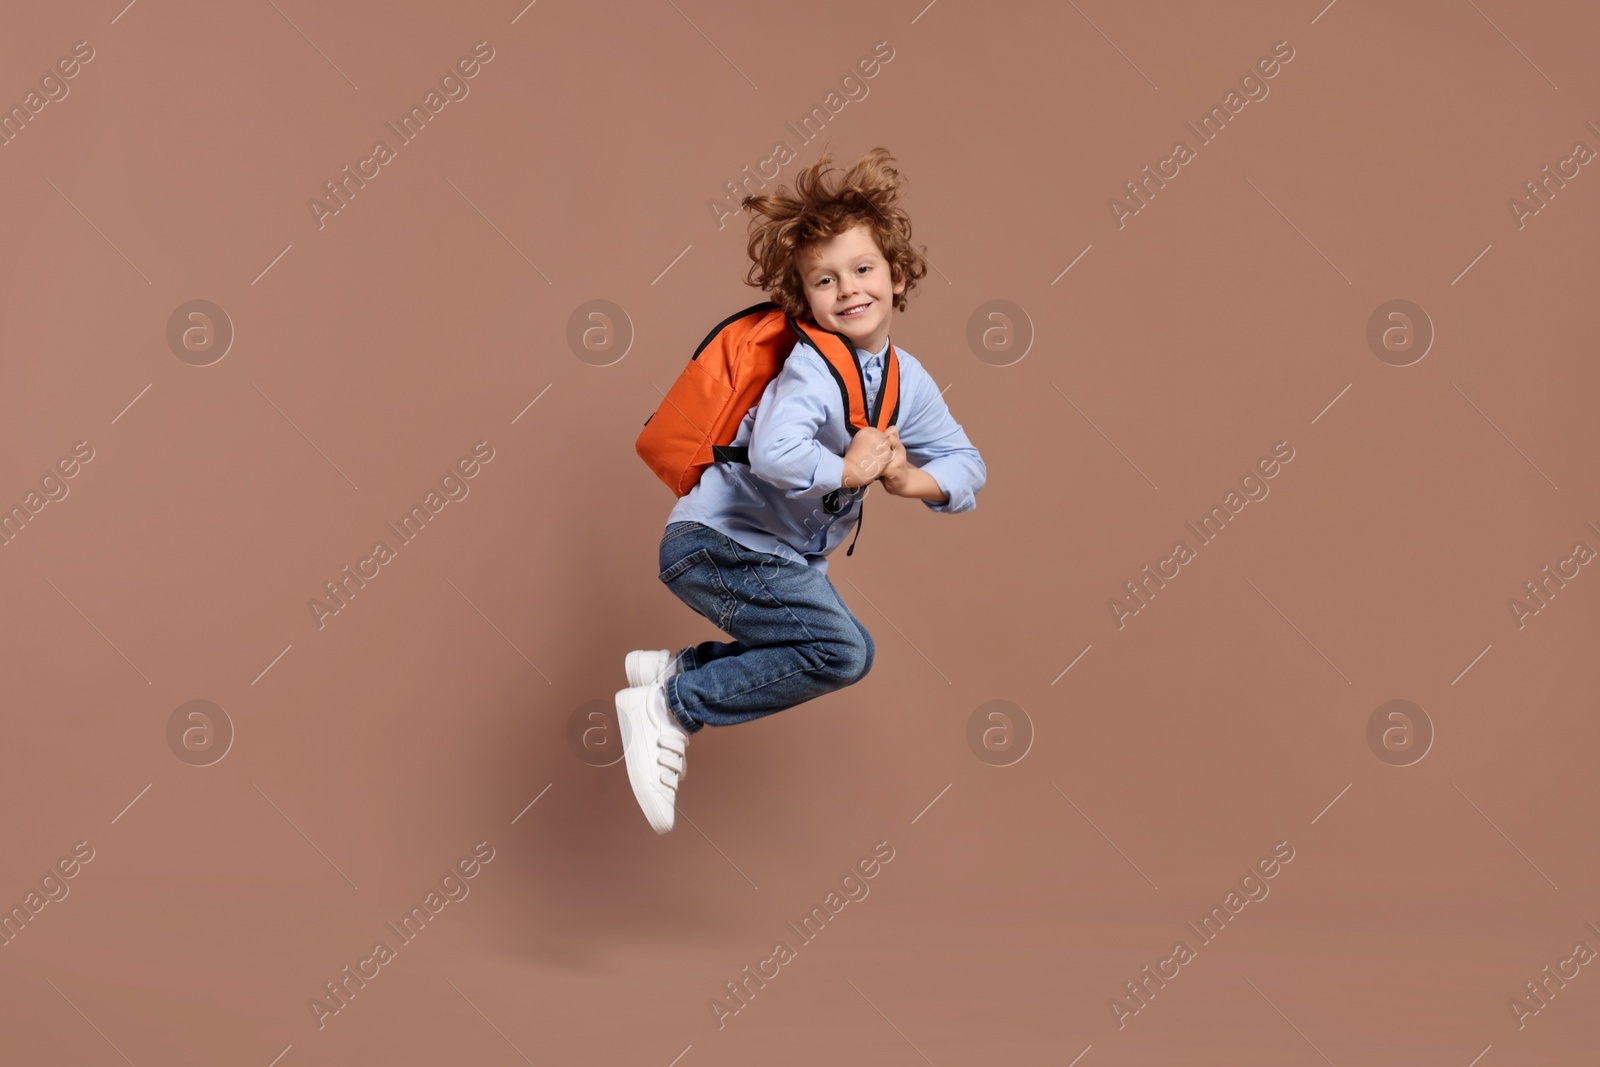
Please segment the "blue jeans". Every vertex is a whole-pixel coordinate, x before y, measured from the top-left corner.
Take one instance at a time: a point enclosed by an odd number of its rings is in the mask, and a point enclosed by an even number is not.
[[[844,602],[828,577],[810,566],[745,547],[711,527],[698,522],[674,522],[665,527],[660,545],[660,579],[676,596],[735,640],[731,642],[708,641],[681,649],[676,656],[677,672],[666,681],[667,702],[677,721],[690,733],[705,725],[722,726],[744,723],[791,707],[859,681],[870,669],[874,654],[874,640]]]

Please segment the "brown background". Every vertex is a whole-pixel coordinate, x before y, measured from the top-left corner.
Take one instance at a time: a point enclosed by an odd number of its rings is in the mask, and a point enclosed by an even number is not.
[[[0,502],[10,508],[79,440],[95,455],[0,554],[6,657],[1,902],[15,904],[80,840],[95,856],[0,954],[7,1064],[960,1064],[1495,1065],[1592,1063],[1600,1033],[1600,974],[1588,965],[1520,1029],[1506,1003],[1600,927],[1594,649],[1600,582],[1589,565],[1520,629],[1507,601],[1600,527],[1593,321],[1598,178],[1588,165],[1520,228],[1506,203],[1600,126],[1596,11],[1581,2],[963,4],[507,3],[111,2],[10,8],[0,38],[0,101],[17,102],[81,39],[95,56],[0,154],[5,255]],[[830,576],[878,641],[875,670],[859,685],[751,725],[697,734],[675,832],[652,834],[618,764],[592,767],[566,741],[575,712],[621,687],[623,654],[718,636],[658,583],[656,546],[672,497],[632,451],[641,424],[710,324],[763,296],[745,285],[745,215],[719,228],[707,203],[782,139],[797,151],[774,185],[830,148],[843,164],[882,143],[909,178],[907,206],[934,265],[892,335],[929,368],[990,471],[974,512],[948,517],[881,494],[853,557],[834,556]],[[320,630],[306,605],[481,439],[495,452],[458,500]],[[496,850],[469,889],[320,1029],[307,1003],[480,840]],[[495,49],[470,86],[320,229],[306,204],[481,40]],[[1295,459],[1123,629],[1107,604],[1282,440]],[[1394,367],[1367,345],[1368,319],[1395,298],[1421,306],[1437,335],[1421,361]],[[1021,761],[994,767],[967,745],[968,719],[991,699],[1018,704],[1035,734]],[[196,298],[219,305],[236,334],[223,359],[195,367],[167,344],[168,318]],[[236,734],[222,760],[194,767],[166,739],[174,709],[196,698],[219,705]],[[1419,705],[1436,735],[1422,760],[1397,767],[1366,741],[1373,711],[1397,698]],[[811,945],[785,930],[880,840],[896,855]],[[1209,946],[1185,931],[1281,840],[1295,857]],[[1186,130],[1282,40],[1295,55],[1211,145]],[[1025,310],[1032,346],[1011,366],[966,344],[969,320],[993,299]],[[810,145],[787,131],[881,40],[894,55]],[[568,320],[589,300],[614,301],[633,340],[618,360],[568,346]],[[1197,157],[1120,229],[1106,203],[1182,137]],[[1107,1003],[1182,937],[1197,956],[1121,1029]],[[720,1030],[707,1003],[783,937],[797,956]]]

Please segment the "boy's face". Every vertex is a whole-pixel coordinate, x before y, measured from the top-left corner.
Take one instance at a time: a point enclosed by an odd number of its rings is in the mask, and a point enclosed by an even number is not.
[[[887,262],[866,224],[856,224],[838,235],[800,250],[799,269],[811,315],[820,327],[846,335],[857,348],[876,352],[888,339],[894,295],[904,292],[905,280],[894,282]]]

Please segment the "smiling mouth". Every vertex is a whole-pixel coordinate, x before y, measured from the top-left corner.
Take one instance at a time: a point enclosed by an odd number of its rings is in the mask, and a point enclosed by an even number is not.
[[[854,306],[838,313],[839,317],[844,318],[852,318],[857,317],[867,309],[870,305],[871,301]]]

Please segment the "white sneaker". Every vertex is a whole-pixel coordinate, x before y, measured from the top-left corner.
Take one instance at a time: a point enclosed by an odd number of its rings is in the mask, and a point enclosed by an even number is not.
[[[626,654],[625,669],[630,685],[634,687],[646,686],[658,681],[664,682],[669,677],[678,672],[675,658],[670,650],[636,650]],[[679,775],[680,782],[687,779],[686,762]],[[690,739],[685,731],[683,742],[685,753]]]
[[[664,679],[677,671],[672,653],[668,650],[651,651],[637,650],[627,654],[625,667],[630,686],[642,686]]]
[[[674,826],[676,793],[685,762],[687,732],[676,722],[667,706],[663,684],[659,680],[649,685],[628,688],[616,692],[616,708],[630,784],[637,800],[652,828],[659,834],[668,833]]]

